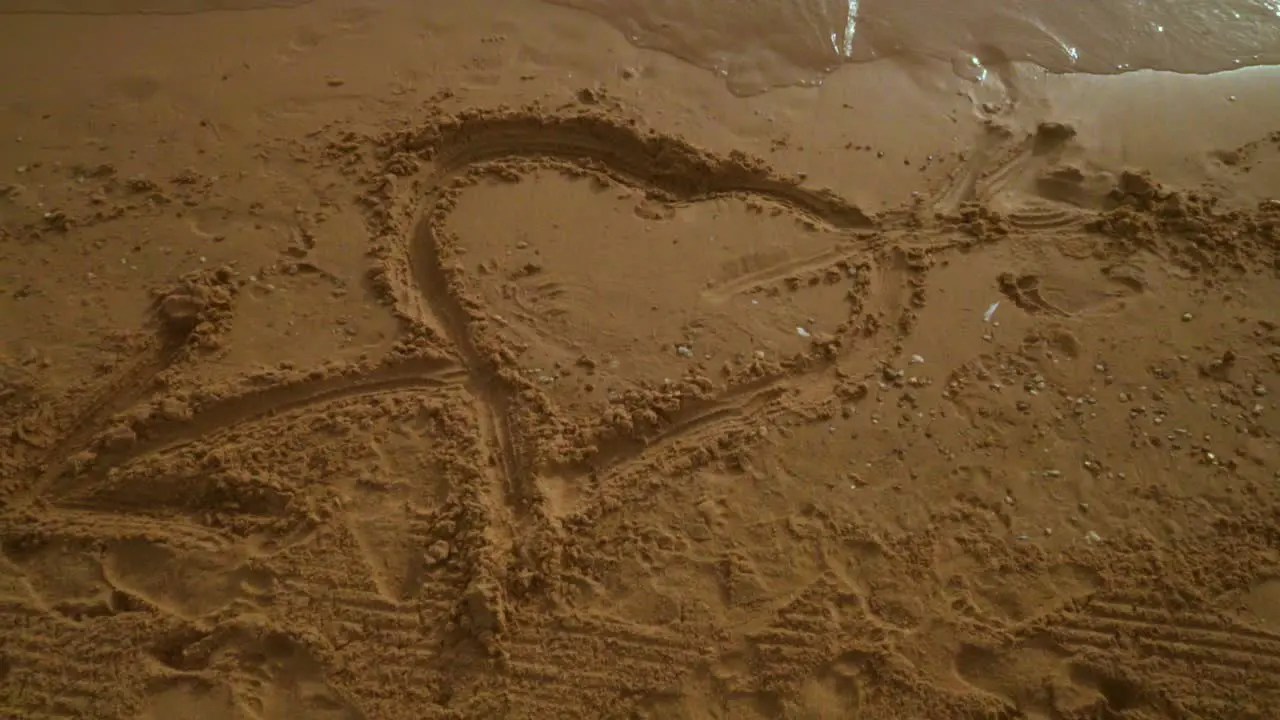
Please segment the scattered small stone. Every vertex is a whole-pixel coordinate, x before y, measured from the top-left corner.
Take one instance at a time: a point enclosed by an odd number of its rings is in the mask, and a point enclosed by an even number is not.
[[[116,452],[125,450],[134,445],[138,439],[136,434],[133,429],[127,426],[121,425],[112,428],[105,432],[100,439],[101,447],[108,452]]]
[[[1091,530],[1086,533],[1085,539],[1090,544],[1102,542],[1102,537],[1095,531]]]
[[[175,293],[165,297],[159,304],[158,311],[160,318],[167,327],[176,332],[187,332],[197,324],[200,314],[206,306],[204,299],[191,294],[183,293]]]
[[[1089,504],[1086,502],[1081,502],[1078,506],[1081,512],[1086,513],[1089,511]]]
[[[1046,121],[1040,123],[1037,128],[1037,139],[1045,143],[1059,143],[1064,142],[1074,137],[1077,131],[1073,126],[1061,122],[1053,121]]]
[[[1193,319],[1193,313],[1187,312],[1182,315],[1182,320],[1187,323]]]
[[[921,355],[913,354],[910,358],[910,364],[920,364],[924,363],[924,359]]]
[[[802,337],[807,338],[811,337],[811,333],[803,327],[798,326],[796,329],[797,334]]]
[[[175,398],[170,397],[162,400],[158,408],[160,416],[169,421],[182,421],[189,420],[192,416],[192,409],[187,403]]]
[[[1266,396],[1268,392],[1267,388],[1261,384],[1256,384],[1253,389],[1255,396]]]
[[[448,542],[442,540],[438,540],[428,547],[424,554],[428,565],[436,565],[447,559],[451,553],[451,548]]]
[[[678,345],[676,348],[676,353],[685,358],[693,358],[694,354],[693,350],[689,347],[685,345]]]

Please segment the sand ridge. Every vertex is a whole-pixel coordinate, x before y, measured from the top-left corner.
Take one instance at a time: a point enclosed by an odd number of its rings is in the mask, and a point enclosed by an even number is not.
[[[940,186],[876,213],[748,152],[717,152],[641,118],[643,110],[600,88],[578,89],[566,103],[462,108],[442,94],[398,129],[337,122],[290,147],[300,162],[343,178],[343,203],[359,209],[366,287],[351,288],[317,254],[308,222],[268,273],[225,265],[183,274],[141,299],[137,326],[101,341],[113,361],[60,389],[44,385],[39,360],[4,359],[0,402],[3,560],[0,564],[0,716],[117,718],[724,717],[1267,718],[1280,681],[1273,392],[1278,325],[1266,302],[1280,264],[1280,204],[1239,200],[1212,188],[1168,188],[1150,173],[1090,164],[1075,125],[1053,120],[1020,125],[993,109]],[[395,317],[396,333],[383,352],[244,370],[228,362],[240,335],[288,277],[320,281],[340,306],[366,293]],[[213,160],[163,181],[120,180],[110,168],[71,170],[98,190],[54,213],[4,224],[3,243],[70,241],[95,223],[140,222],[177,204],[196,208]],[[1277,147],[1273,136],[1247,142],[1230,159],[1266,173]]]

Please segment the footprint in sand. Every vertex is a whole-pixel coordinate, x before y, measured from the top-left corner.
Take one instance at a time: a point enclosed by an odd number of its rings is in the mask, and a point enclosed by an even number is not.
[[[5,544],[4,554],[12,564],[15,574],[7,584],[15,588],[24,585],[30,590],[17,595],[25,600],[34,596],[38,605],[74,620],[113,614],[124,604],[103,575],[100,561],[88,547],[73,542],[54,541],[36,545]]]
[[[163,545],[139,539],[114,541],[103,552],[82,543],[57,540],[31,547],[6,546],[5,554],[13,564],[15,575],[8,584],[28,586],[40,605],[75,620],[141,609],[144,602],[181,618],[194,619],[217,611],[239,600],[250,600],[270,590],[270,574],[249,567],[246,558],[234,552],[208,552],[176,551]]]
[[[432,510],[446,503],[449,490],[435,438],[443,436],[446,430],[425,416],[386,424],[375,429],[368,440],[371,453],[370,470],[339,481],[338,488],[342,492],[348,527],[356,540],[379,592],[388,599],[402,601],[415,596],[425,580],[428,564],[443,559],[437,554],[427,558],[423,551],[435,545]]]
[[[199,671],[203,675],[212,671],[228,678],[227,685],[189,676],[164,678],[150,688],[139,720],[197,719],[202,720],[356,720],[362,716],[341,693],[326,682],[323,667],[309,649],[269,624],[257,624],[253,617],[231,625],[223,625],[178,651],[189,660],[181,672]]]
[[[116,543],[107,551],[102,564],[103,574],[110,584],[179,617],[193,619],[213,613],[239,600],[250,600],[269,591],[273,580],[267,572],[252,568],[246,559],[233,552],[177,552],[165,546],[141,540],[129,540]]]
[[[1243,599],[1243,603],[1269,630],[1280,631],[1280,578],[1268,578],[1253,585]]]
[[[198,679],[181,678],[160,680],[148,690],[148,697],[137,720],[251,720],[252,716],[237,706],[230,687]]]

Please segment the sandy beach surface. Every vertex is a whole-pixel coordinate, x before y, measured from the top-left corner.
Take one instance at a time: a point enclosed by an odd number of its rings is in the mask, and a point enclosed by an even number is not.
[[[757,1],[0,0],[0,718],[117,720],[724,719],[1269,720],[1280,710],[1280,70],[1280,9],[1274,1],[1097,3],[1071,14],[1059,3]]]

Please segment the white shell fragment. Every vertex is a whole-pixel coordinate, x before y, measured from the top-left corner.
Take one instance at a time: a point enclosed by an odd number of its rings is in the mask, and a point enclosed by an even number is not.
[[[1000,305],[999,300],[988,307],[984,314],[984,322],[990,323],[995,313]]]

